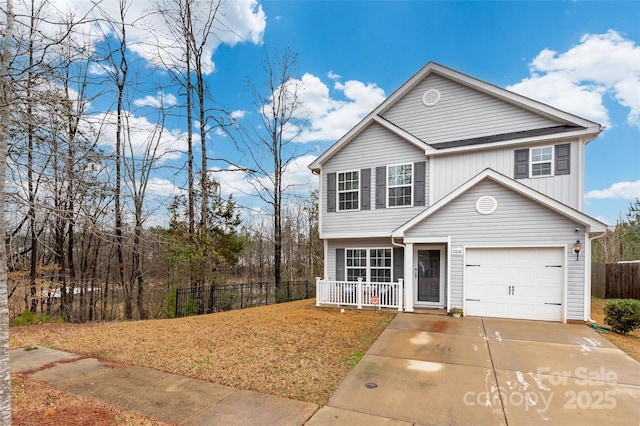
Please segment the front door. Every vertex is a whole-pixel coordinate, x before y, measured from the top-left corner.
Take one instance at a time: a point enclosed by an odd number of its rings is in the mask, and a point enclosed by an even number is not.
[[[444,291],[444,251],[443,247],[426,247],[415,250],[414,269],[414,274],[416,285],[416,305],[439,307],[444,307],[444,299],[443,295]]]

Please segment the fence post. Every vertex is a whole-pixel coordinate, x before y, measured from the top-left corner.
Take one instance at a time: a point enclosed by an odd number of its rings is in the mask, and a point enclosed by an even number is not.
[[[240,285],[240,299],[241,297],[240,305],[240,309],[243,309],[243,305],[244,291],[244,285],[242,282]]]
[[[174,317],[176,318],[180,317],[178,315],[178,304],[179,292],[179,288],[176,288],[176,295],[175,310]]]
[[[357,309],[362,309],[363,297],[363,293],[362,295],[363,290],[362,283],[362,278],[360,277],[359,276],[356,288],[356,293]]]
[[[317,307],[320,306],[320,299],[321,301],[320,292],[320,277],[315,277],[316,283],[316,305]]]
[[[403,311],[403,298],[404,300],[403,293],[404,281],[401,277],[400,279],[398,279],[399,286],[398,297],[398,311],[401,312]]]

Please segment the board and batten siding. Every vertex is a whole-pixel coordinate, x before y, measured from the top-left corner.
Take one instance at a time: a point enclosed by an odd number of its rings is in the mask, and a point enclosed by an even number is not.
[[[567,295],[567,319],[584,320],[584,288],[585,284],[584,265],[584,251],[577,262],[572,249],[573,244],[578,238],[582,239],[583,233],[577,234],[574,229],[579,226],[569,219],[493,181],[487,179],[479,183],[405,233],[405,238],[451,237],[451,247],[490,247],[563,246],[567,247],[567,255],[565,259],[568,280]],[[451,256],[451,275],[448,283],[451,289],[451,306],[463,306],[463,281],[464,271],[463,256]],[[484,195],[494,196],[497,201],[497,210],[488,216],[478,213],[475,208],[477,199]]]
[[[429,161],[425,156],[424,151],[402,139],[378,124],[372,124],[360,134],[343,147],[338,154],[333,156],[323,165],[321,173],[322,203],[322,220],[321,237],[352,236],[359,234],[389,234],[400,225],[406,222],[421,212],[428,206],[429,173]],[[425,206],[400,207],[377,209],[375,200],[376,194],[376,167],[425,161]],[[371,201],[369,210],[327,212],[328,191],[327,174],[364,169],[371,168]]]
[[[514,178],[514,147],[503,148],[457,153],[449,155],[436,156],[430,157],[432,178],[431,197],[431,204],[435,204],[440,199],[485,169],[490,168],[510,178]],[[532,145],[528,149],[537,147],[558,145],[564,143],[569,143],[571,148],[571,164],[570,173],[565,175],[518,179],[519,182],[571,207],[580,210],[582,206],[580,202],[582,195],[579,189],[580,175],[577,162],[579,141],[575,140]]]
[[[439,75],[431,74],[415,87],[387,111],[382,116],[401,128],[430,144],[536,129],[552,127],[565,123],[560,123],[471,88]],[[423,94],[430,89],[437,89],[440,93],[440,100],[433,106],[426,107],[422,101]]]

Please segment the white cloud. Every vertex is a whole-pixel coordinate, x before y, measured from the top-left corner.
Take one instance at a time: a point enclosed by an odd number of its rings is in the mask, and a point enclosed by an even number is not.
[[[149,180],[147,184],[147,191],[149,194],[162,195],[160,196],[173,197],[185,193],[186,191],[176,186],[175,183],[167,179],[161,178],[156,177]]]
[[[201,35],[205,24],[204,19],[218,6],[216,13],[216,21],[212,28],[213,33],[208,38],[203,57],[203,67],[206,74],[214,71],[213,55],[219,46],[223,44],[232,46],[238,43],[245,42],[260,44],[266,27],[266,15],[257,0],[234,1],[219,1],[197,0],[192,3],[192,15],[194,19],[194,32]],[[112,29],[103,18],[107,15],[119,21],[119,0],[104,0],[100,2],[93,2],[85,0],[47,0],[44,4],[41,16],[48,18],[39,23],[39,28],[44,34],[52,37],[65,30],[54,22],[65,22],[67,16],[73,16],[75,20],[86,17],[86,23],[78,27],[72,34],[74,44],[79,46],[78,51],[84,54],[94,52],[96,44],[112,34]],[[179,49],[166,46],[177,46],[176,36],[168,29],[164,19],[159,13],[152,13],[152,1],[127,1],[126,15],[128,47],[150,63],[160,67],[168,66],[181,68],[184,62]],[[28,2],[17,2],[15,9],[19,22],[30,15],[23,6]],[[174,7],[175,1],[162,2],[167,8]],[[161,56],[158,48],[159,44],[167,47]],[[102,71],[94,66],[91,71],[98,74]],[[24,26],[17,26],[17,32],[22,28],[28,28],[26,20]],[[42,43],[48,42],[43,38]]]
[[[548,49],[542,50],[530,65],[531,76],[507,88],[513,91],[549,104],[566,111],[592,120],[604,125],[610,125],[609,115],[604,103],[605,97],[610,96],[629,109],[627,120],[629,124],[640,127],[640,47],[616,31],[610,30],[603,34],[587,34],[582,37],[579,44],[564,52],[558,52]]]
[[[231,167],[227,169],[214,168],[210,174],[220,183],[221,192],[226,196],[232,194],[237,198],[240,196],[256,196],[258,189],[263,187],[268,188],[271,186],[269,177],[263,177],[257,178],[244,171],[243,171]],[[283,176],[283,184],[288,194],[301,193],[308,193],[317,188],[318,177],[314,176],[308,166],[311,163],[316,159],[316,156],[310,155],[304,155],[294,159],[288,166]]]
[[[138,107],[145,107],[158,108],[170,106],[173,106],[177,104],[177,99],[175,95],[171,94],[165,94],[160,92],[153,96],[149,95],[145,97],[134,101],[134,105]]]
[[[159,163],[180,158],[187,149],[186,132],[164,128],[142,116],[136,116],[130,112],[125,114],[126,121],[129,127],[128,138],[124,148],[127,156],[132,152],[134,156],[141,158],[145,153],[151,144],[158,144],[156,155]],[[115,113],[101,113],[92,116],[88,116],[86,126],[98,129],[100,133],[99,140],[101,145],[115,148],[115,139],[117,118]],[[193,134],[194,143],[199,142],[198,134]]]
[[[327,77],[332,80],[336,81],[342,78],[342,76],[338,74],[333,72],[334,71],[330,71],[327,73]]]
[[[640,198],[640,180],[633,182],[621,182],[615,183],[608,188],[601,190],[593,190],[586,193],[585,197],[588,199],[618,199],[635,200],[636,198]]]
[[[354,126],[367,114],[382,102],[385,98],[385,92],[374,83],[368,83],[352,80],[342,83],[336,82],[333,87],[344,100],[333,98],[328,87],[319,78],[311,74],[307,73],[302,76],[301,80],[296,80],[302,87],[302,99],[303,107],[308,114],[309,127],[300,134],[296,141],[303,143],[313,141],[334,141],[341,137]]]

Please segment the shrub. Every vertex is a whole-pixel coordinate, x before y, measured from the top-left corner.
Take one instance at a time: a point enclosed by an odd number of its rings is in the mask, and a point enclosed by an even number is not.
[[[613,331],[621,334],[625,334],[636,329],[640,328],[640,301],[633,299],[613,299],[607,301],[604,309],[605,317],[604,322],[611,327]]]
[[[44,313],[35,314],[31,312],[27,309],[24,309],[19,316],[15,317],[12,322],[12,325],[17,326],[34,325],[42,323],[51,323],[51,317]]]

